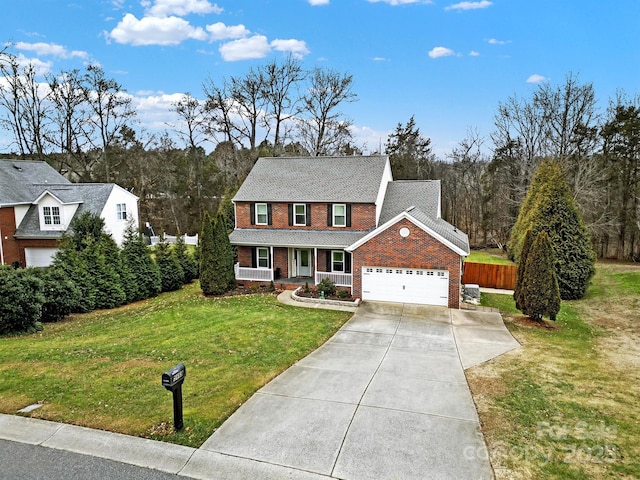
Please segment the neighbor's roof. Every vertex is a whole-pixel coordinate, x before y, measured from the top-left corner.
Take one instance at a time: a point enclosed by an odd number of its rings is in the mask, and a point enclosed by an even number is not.
[[[418,209],[432,218],[436,219],[440,217],[440,180],[403,180],[390,182],[387,185],[386,193],[380,215],[379,224],[383,224],[405,210],[412,206]]]
[[[376,155],[370,156],[315,157],[285,157],[259,158],[235,196],[233,201],[310,202],[330,202],[375,203],[387,162],[388,156]]]
[[[242,245],[259,246],[257,245],[288,247],[294,247],[345,248],[357,241],[368,233],[364,231],[325,231],[303,230],[265,229],[235,229],[230,235],[230,242],[235,245]]]
[[[47,191],[54,195],[64,203],[81,203],[76,212],[76,216],[86,211],[100,215],[111,193],[116,184],[68,183],[70,184],[40,186],[42,190],[38,196]],[[32,205],[17,229],[15,233],[15,238],[61,238],[62,231],[44,231],[40,230],[39,216],[37,205]]]
[[[27,204],[32,202],[43,191],[42,184],[70,184],[70,182],[44,161],[6,160],[0,160],[0,205],[6,205]]]

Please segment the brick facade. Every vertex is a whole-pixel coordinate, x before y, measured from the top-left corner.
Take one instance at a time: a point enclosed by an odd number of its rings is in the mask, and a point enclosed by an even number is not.
[[[406,219],[402,219],[362,245],[353,252],[353,297],[361,297],[362,266],[373,266],[449,270],[449,292],[448,307],[453,308],[459,308],[459,304],[461,277],[461,256]],[[408,227],[411,233],[406,239],[400,236],[399,231],[403,227]]]
[[[351,204],[351,227],[333,227],[327,225],[327,203],[311,203],[311,224],[303,226],[293,226],[289,225],[289,203],[270,203],[272,214],[272,225],[251,225],[251,203],[247,202],[236,202],[236,228],[267,229],[326,230],[337,230],[342,231],[346,230],[369,231],[376,227],[376,208],[375,204],[359,204],[355,203]]]

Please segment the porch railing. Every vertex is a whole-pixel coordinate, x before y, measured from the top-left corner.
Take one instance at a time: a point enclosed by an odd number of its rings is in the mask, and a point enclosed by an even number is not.
[[[345,273],[331,272],[325,272],[317,271],[315,277],[315,283],[318,284],[322,279],[327,278],[331,281],[337,286],[352,287],[352,274]]]
[[[239,263],[235,263],[234,268],[235,276],[236,280],[259,281],[270,281],[274,280],[273,270],[271,269],[256,268],[240,267]]]

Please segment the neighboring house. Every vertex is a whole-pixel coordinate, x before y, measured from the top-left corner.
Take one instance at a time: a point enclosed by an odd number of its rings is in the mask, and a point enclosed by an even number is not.
[[[3,266],[17,263],[22,266],[49,266],[63,233],[68,230],[72,219],[86,211],[99,215],[105,222],[105,231],[111,234],[118,245],[122,244],[124,232],[130,220],[137,229],[138,223],[138,197],[115,184],[79,183],[72,183],[57,172],[44,161],[0,160],[0,259]]]
[[[350,291],[354,297],[367,300],[440,305],[459,308],[463,258],[469,254],[468,236],[441,218],[440,181],[393,181],[388,156],[372,156],[277,158],[260,158],[234,197],[236,225],[229,239],[238,248],[237,280],[246,281],[316,284],[325,278]]]

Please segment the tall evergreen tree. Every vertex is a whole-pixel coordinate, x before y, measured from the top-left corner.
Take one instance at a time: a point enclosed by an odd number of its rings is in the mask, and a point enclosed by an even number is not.
[[[522,299],[523,290],[522,286],[526,268],[528,254],[533,243],[534,239],[531,229],[528,229],[526,233],[516,272],[516,280],[514,290],[514,297],[516,308],[524,313],[524,303]]]
[[[180,289],[184,283],[184,272],[180,263],[175,253],[170,248],[168,244],[163,239],[156,247],[156,262],[160,271],[162,291],[172,291]]]
[[[531,229],[534,236],[543,231],[549,235],[555,258],[555,265],[561,296],[565,300],[582,298],[595,271],[595,256],[587,230],[577,209],[572,196],[561,165],[552,161],[544,161],[539,167],[519,212],[518,219],[512,230],[508,247],[512,258],[519,258],[527,230]]]
[[[136,288],[132,293],[132,301],[137,301],[156,296],[162,289],[160,274],[158,267],[150,255],[148,249],[139,233],[130,223],[125,231],[125,236],[122,247],[122,259],[135,279]]]
[[[554,265],[555,261],[552,247],[547,232],[539,232],[526,258],[526,267],[521,288],[521,295],[522,311],[532,319],[540,321],[544,315],[555,321],[560,308],[560,292]]]
[[[219,278],[220,285],[227,291],[235,288],[234,255],[233,248],[229,239],[230,226],[228,224],[223,212],[219,212],[216,216],[214,224],[214,232],[215,246],[218,258],[217,265],[217,274]]]
[[[216,284],[214,264],[215,258],[214,236],[213,223],[211,218],[208,212],[206,212],[203,221],[202,228],[199,240],[200,254],[200,284],[203,294],[208,295],[213,295],[217,293],[216,288]]]
[[[184,242],[184,235],[178,234],[176,242],[173,248],[173,251],[183,271],[184,276],[183,280],[185,284],[190,283],[198,277],[198,264],[193,255],[189,253]]]

